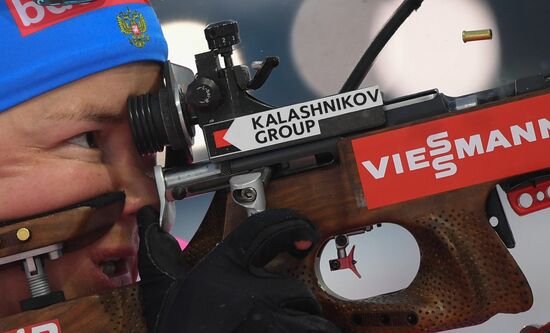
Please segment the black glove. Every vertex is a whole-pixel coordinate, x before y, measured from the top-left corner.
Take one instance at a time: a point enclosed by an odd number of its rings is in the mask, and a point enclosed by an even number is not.
[[[152,254],[140,255],[140,260],[149,260],[148,264],[140,264],[140,273],[144,282],[144,302],[153,301],[158,305],[145,304],[146,315],[148,322],[152,321],[157,324],[151,332],[171,333],[178,332],[208,333],[237,332],[267,332],[272,333],[297,332],[337,333],[341,331],[321,316],[321,309],[310,290],[302,283],[292,278],[268,272],[262,267],[280,253],[287,252],[299,259],[307,255],[308,250],[297,250],[295,243],[299,241],[309,241],[314,245],[318,237],[311,223],[301,216],[291,210],[270,210],[250,217],[244,222],[209,254],[185,277],[181,270],[158,268],[165,265],[168,256]],[[155,298],[147,297],[147,289],[161,286],[165,288],[152,293],[164,296]],[[169,277],[159,278],[161,271],[180,273],[180,277],[173,278]],[[149,284],[146,276],[151,276],[162,282]],[[140,231],[145,230],[142,225],[153,225],[139,219]],[[153,274],[141,272],[142,267],[153,270]],[[142,236],[148,244],[148,238],[152,239],[153,233]],[[180,258],[175,258],[174,264],[183,265]],[[140,212],[140,217],[150,217],[149,213]],[[153,251],[154,247],[144,248],[140,246],[140,250]],[[151,314],[155,308],[160,309],[152,316],[147,313],[147,308]],[[162,265],[155,264],[156,259],[162,259]],[[156,233],[165,234],[156,227]],[[159,250],[173,250],[165,247]],[[165,237],[154,236],[161,240]]]
[[[140,239],[138,257],[138,268],[141,280],[140,285],[141,292],[143,299],[143,309],[148,328],[148,332],[154,333],[158,332],[159,323],[163,322],[167,312],[177,292],[180,283],[184,280],[186,271],[185,265],[179,245],[177,241],[174,237],[160,229],[158,213],[152,207],[148,206],[138,211],[137,217]]]

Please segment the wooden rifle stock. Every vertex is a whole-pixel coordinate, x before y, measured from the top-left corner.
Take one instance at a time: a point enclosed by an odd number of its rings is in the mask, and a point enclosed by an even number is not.
[[[27,311],[0,319],[0,332],[20,332],[19,329],[31,327],[57,320],[63,333],[101,333],[105,332],[143,333],[147,332],[142,310],[138,284],[110,291],[103,294],[84,297],[55,304],[42,309]],[[64,242],[95,233],[101,234],[102,230],[111,227],[123,208],[124,196],[119,193],[103,196],[105,203],[97,206],[97,202],[90,206],[86,205],[47,215],[26,221],[13,223],[2,227],[0,238],[4,246],[0,251],[1,257],[45,246]],[[27,228],[33,236],[26,242],[18,244],[15,234],[21,228]],[[30,332],[29,328],[23,332]]]
[[[23,312],[0,320],[0,332],[8,332],[27,327],[56,320],[60,323],[61,329],[60,333],[147,333],[147,328],[143,315],[138,284],[113,290],[104,294],[85,297],[56,304],[43,309]]]
[[[365,208],[349,139],[340,142],[341,164],[275,180],[265,189],[270,208],[293,208],[307,215],[320,231],[321,241],[308,257],[295,266],[287,267],[288,273],[303,281],[313,290],[323,307],[325,315],[345,332],[433,332],[478,324],[501,312],[516,313],[529,309],[533,301],[531,291],[523,274],[488,222],[485,215],[485,202],[496,181],[374,210]],[[410,231],[418,243],[421,255],[420,270],[409,287],[397,292],[357,301],[344,300],[321,289],[316,273],[316,262],[326,242],[335,235],[342,234],[382,222],[396,223]],[[138,286],[133,285],[99,295],[90,296],[54,305],[44,309],[24,312],[0,320],[0,331],[5,332],[33,324],[59,319],[64,333],[85,333],[100,332],[141,333],[147,331],[143,317]],[[192,267],[246,216],[243,208],[235,205],[225,191],[218,191],[201,227],[185,251],[186,262]]]
[[[339,143],[341,161],[340,165],[275,180],[266,189],[268,208],[293,208],[308,216],[317,227],[321,235],[321,241],[306,259],[297,266],[287,268],[289,274],[303,281],[312,289],[323,306],[324,314],[345,332],[434,332],[479,324],[498,313],[516,313],[528,310],[533,302],[531,290],[521,270],[487,220],[485,206],[489,194],[497,182],[491,182],[372,210],[366,208],[349,138]],[[327,241],[337,235],[344,234],[373,225],[386,222],[398,224],[408,230],[417,241],[421,256],[419,272],[409,287],[401,291],[357,301],[344,300],[323,290],[316,273],[316,264]],[[244,218],[243,209],[227,200],[225,233],[231,230]]]

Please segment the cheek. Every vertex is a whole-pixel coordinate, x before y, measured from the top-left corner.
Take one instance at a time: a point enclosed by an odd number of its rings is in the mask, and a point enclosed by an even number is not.
[[[107,166],[101,164],[56,158],[44,158],[29,156],[28,162],[19,163],[19,167],[12,170],[9,175],[0,178],[0,202],[4,203],[0,207],[0,220],[7,220],[34,215],[80,202],[108,192],[115,191],[118,187]]]
[[[63,290],[66,300],[73,299],[78,297],[92,294],[97,292],[90,280],[88,267],[91,267],[92,263],[90,256],[87,251],[76,251],[69,253],[65,253],[60,259],[53,261],[47,261],[45,267],[50,285],[53,291]]]

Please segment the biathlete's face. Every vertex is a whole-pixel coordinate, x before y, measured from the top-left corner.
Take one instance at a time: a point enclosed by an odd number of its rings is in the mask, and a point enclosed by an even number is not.
[[[61,208],[111,192],[122,191],[126,194],[124,208],[116,223],[103,235],[84,245],[72,244],[61,259],[54,261],[45,260],[45,266],[52,290],[63,290],[67,299],[75,298],[132,283],[137,277],[136,258],[138,242],[136,212],[145,205],[157,205],[156,191],[153,180],[149,177],[154,161],[141,158],[134,147],[127,118],[126,102],[129,95],[139,95],[155,90],[160,78],[160,65],[152,63],[135,63],[102,72],[62,87],[21,104],[0,114],[0,221],[22,218]],[[31,297],[20,263],[0,267],[0,317],[19,312],[19,301]]]

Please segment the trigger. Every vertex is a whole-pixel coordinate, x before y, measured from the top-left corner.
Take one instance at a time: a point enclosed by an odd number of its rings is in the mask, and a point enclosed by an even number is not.
[[[355,265],[358,261],[354,260],[354,256],[355,246],[353,246],[350,252],[347,256],[338,259],[334,259],[329,262],[331,271],[333,271],[345,269],[349,269],[359,278],[361,278],[361,276],[357,269]]]
[[[351,269],[354,274],[359,278],[361,278],[361,276],[357,269],[356,268],[355,264],[358,262],[354,260],[354,255],[355,245],[354,245],[351,250],[348,256],[342,259],[341,259],[344,263],[344,267],[342,268],[347,268]]]

